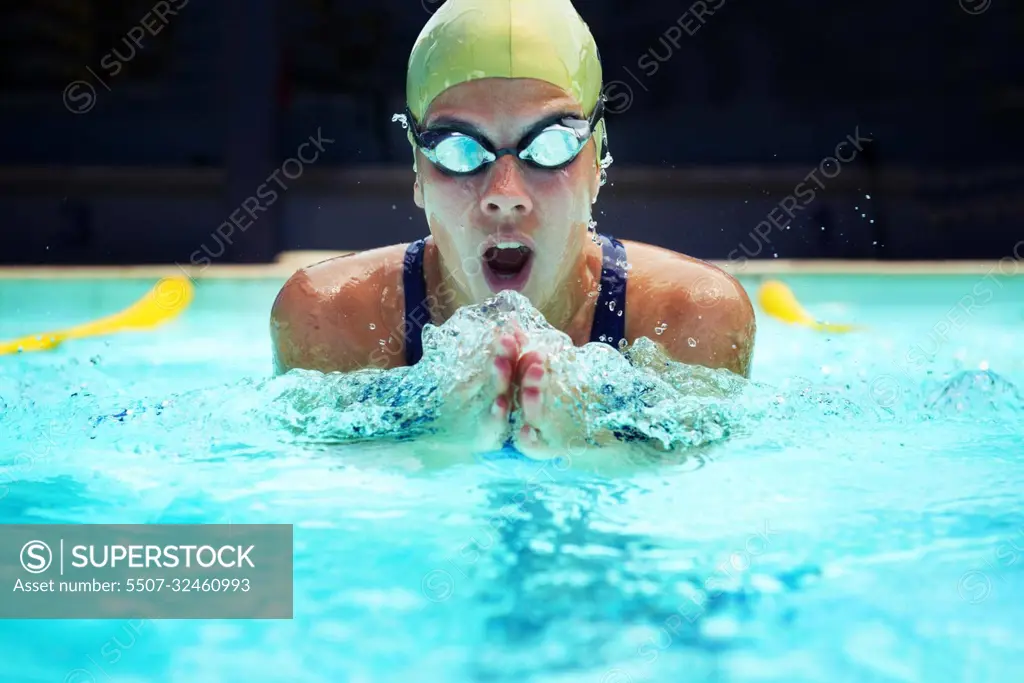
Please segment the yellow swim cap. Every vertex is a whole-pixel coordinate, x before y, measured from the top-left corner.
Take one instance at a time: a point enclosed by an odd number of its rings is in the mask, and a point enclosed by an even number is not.
[[[601,96],[602,72],[598,50],[590,30],[569,0],[447,0],[429,20],[416,40],[409,59],[407,78],[407,104],[417,122],[421,122],[431,102],[446,89],[464,82],[488,77],[540,79],[564,89],[580,103],[586,117],[592,113]],[[598,164],[601,160],[602,141],[607,138],[603,118],[594,131]]]

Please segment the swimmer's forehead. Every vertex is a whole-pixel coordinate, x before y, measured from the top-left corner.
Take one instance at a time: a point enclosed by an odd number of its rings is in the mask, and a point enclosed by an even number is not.
[[[550,84],[522,79],[483,79],[453,87],[441,94],[432,102],[423,122],[424,126],[457,125],[466,125],[483,130],[494,130],[511,128],[528,129],[544,121],[570,116],[584,117],[584,110],[580,103],[568,93]]]

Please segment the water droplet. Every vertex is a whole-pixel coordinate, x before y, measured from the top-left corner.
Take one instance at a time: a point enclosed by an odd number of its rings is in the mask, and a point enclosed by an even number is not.
[[[615,309],[615,302],[616,301],[612,300],[608,302],[608,306],[610,311],[614,311]]]
[[[621,309],[617,312],[617,316],[620,317],[623,315],[623,311]]]
[[[664,333],[668,326],[667,323],[661,322],[658,325],[655,329],[656,334],[660,335]]]
[[[688,339],[688,345],[692,348],[697,346],[697,340],[691,337],[689,338]]]
[[[374,323],[370,323],[369,325],[369,329],[371,330],[375,330],[376,327]]]

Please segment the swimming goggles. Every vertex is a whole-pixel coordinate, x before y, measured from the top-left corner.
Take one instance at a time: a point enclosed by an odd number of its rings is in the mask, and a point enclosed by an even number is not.
[[[557,170],[568,166],[580,153],[604,115],[604,99],[602,95],[589,119],[558,116],[540,122],[513,148],[496,148],[487,140],[475,133],[452,125],[443,125],[436,128],[420,129],[408,108],[406,114],[414,142],[428,159],[444,173],[458,176],[474,174],[503,156],[513,154],[532,167],[547,170]]]

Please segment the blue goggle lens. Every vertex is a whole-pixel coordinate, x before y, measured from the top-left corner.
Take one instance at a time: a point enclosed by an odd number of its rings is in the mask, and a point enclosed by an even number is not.
[[[563,126],[552,126],[538,134],[517,156],[521,159],[540,168],[555,169],[568,164],[578,155],[589,136],[589,130],[574,129]],[[423,150],[428,159],[449,172],[459,174],[473,173],[486,164],[496,160],[498,156],[489,150],[477,139],[464,133],[452,132],[443,135],[435,144]]]

